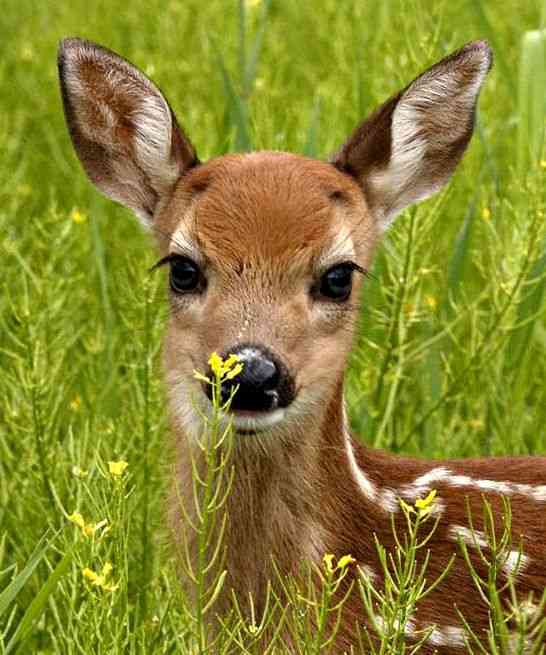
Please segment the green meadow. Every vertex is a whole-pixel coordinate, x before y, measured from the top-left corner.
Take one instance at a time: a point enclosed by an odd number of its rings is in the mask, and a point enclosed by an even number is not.
[[[0,11],[0,479],[0,654],[264,653],[252,630],[236,619],[223,645],[207,646],[207,617],[197,620],[180,590],[165,523],[164,502],[172,461],[161,361],[161,340],[168,311],[165,272],[149,272],[157,257],[153,240],[127,210],[98,195],[87,180],[71,146],[63,116],[57,80],[56,51],[60,38],[77,35],[99,42],[128,58],[159,83],[203,160],[226,152],[267,148],[327,158],[371,110],[431,64],[472,39],[488,39],[496,60],[481,95],[474,140],[447,189],[400,216],[381,244],[364,291],[361,322],[347,380],[347,397],[353,429],[367,442],[392,451],[431,458],[546,453],[546,32],[546,3],[472,0],[297,0],[163,0],[42,2],[6,0]],[[329,652],[309,634],[301,637],[298,653]],[[269,652],[287,653],[280,641]]]

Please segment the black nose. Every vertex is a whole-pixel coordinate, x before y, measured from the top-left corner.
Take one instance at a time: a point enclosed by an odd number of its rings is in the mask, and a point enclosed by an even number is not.
[[[258,411],[266,411],[288,406],[294,398],[294,386],[293,381],[285,365],[267,349],[262,346],[245,344],[237,347],[227,354],[236,354],[243,365],[242,372],[232,380],[227,381],[222,384],[222,400],[227,400],[233,392],[234,387],[239,386],[232,400],[231,408],[235,410]],[[205,385],[204,390],[211,399],[212,393],[210,385]]]

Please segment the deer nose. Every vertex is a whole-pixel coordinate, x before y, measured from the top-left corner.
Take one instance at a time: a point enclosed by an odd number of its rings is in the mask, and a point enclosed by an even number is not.
[[[229,351],[229,354],[236,354],[243,365],[241,373],[231,380],[225,381],[222,385],[222,400],[226,401],[231,395],[235,387],[239,386],[231,402],[231,409],[243,411],[268,411],[289,405],[294,398],[293,383],[287,369],[278,358],[263,346],[253,345],[243,345]],[[206,385],[205,390],[210,399],[212,392],[210,385]]]

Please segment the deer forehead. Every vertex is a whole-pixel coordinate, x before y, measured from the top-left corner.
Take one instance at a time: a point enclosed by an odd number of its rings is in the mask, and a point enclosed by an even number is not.
[[[353,180],[330,164],[287,153],[258,152],[220,157],[198,167],[181,178],[171,201],[159,215],[158,224],[162,233],[172,234],[170,251],[181,250],[216,263],[220,268],[269,267],[279,272],[322,267],[345,260],[356,260],[364,266],[375,241],[376,228],[359,187]]]

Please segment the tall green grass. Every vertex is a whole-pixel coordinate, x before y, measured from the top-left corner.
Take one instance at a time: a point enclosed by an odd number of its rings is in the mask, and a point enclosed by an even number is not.
[[[447,52],[474,38],[489,38],[495,50],[496,64],[481,96],[476,135],[449,189],[399,218],[380,248],[364,294],[360,329],[348,377],[348,398],[352,424],[366,442],[415,455],[433,457],[542,453],[546,443],[546,206],[546,153],[544,148],[545,12],[541,2],[505,3],[501,12],[489,2],[404,0],[388,3],[264,0],[260,2],[186,1],[44,3],[10,0],[0,13],[3,43],[0,65],[0,232],[2,292],[0,302],[0,652],[87,653],[198,653],[194,620],[180,590],[164,528],[163,502],[171,466],[159,351],[166,312],[161,274],[147,274],[155,256],[149,240],[126,211],[99,197],[86,180],[69,144],[58,93],[55,62],[58,39],[75,34],[101,42],[132,60],[160,83],[203,159],[233,149],[265,148],[289,150],[325,157],[336,149],[366,112]],[[293,604],[284,607],[271,598],[268,632],[275,619],[287,621],[314,652],[327,652],[305,626],[314,624],[293,594]],[[255,629],[235,615],[221,652],[263,653]],[[113,567],[102,587],[83,575],[85,568],[99,576],[108,562]],[[121,477],[112,476],[107,462],[124,460],[130,465]],[[68,518],[78,512],[92,531],[89,535]]]

